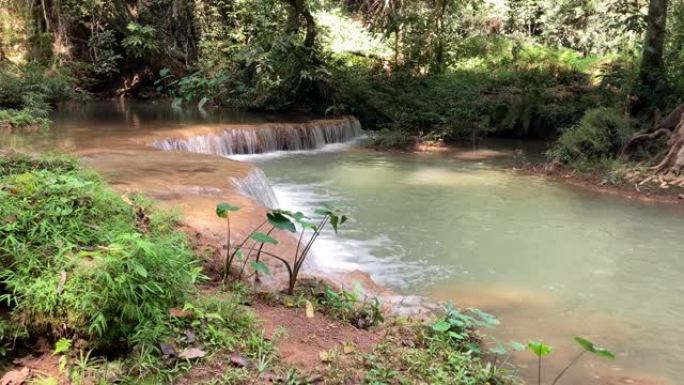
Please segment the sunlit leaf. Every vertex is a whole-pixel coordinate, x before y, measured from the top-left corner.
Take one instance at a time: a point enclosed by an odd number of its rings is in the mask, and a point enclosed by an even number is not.
[[[55,343],[55,347],[52,355],[56,355],[65,353],[69,351],[71,347],[72,343],[71,339],[61,338]]]
[[[540,357],[546,356],[547,355],[551,353],[552,351],[551,347],[539,341],[531,341],[529,342],[528,343],[528,348],[536,355]]]

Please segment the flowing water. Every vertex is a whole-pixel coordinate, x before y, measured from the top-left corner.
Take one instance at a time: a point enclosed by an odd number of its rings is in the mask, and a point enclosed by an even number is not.
[[[184,206],[210,205],[224,187],[216,178],[231,179],[238,190],[264,204],[309,212],[326,201],[347,208],[353,219],[338,236],[324,234],[315,251],[314,268],[327,271],[363,270],[370,273],[374,279],[401,293],[418,294],[490,311],[500,318],[501,326],[491,334],[502,340],[542,339],[557,348],[546,371],[547,378],[577,351],[570,338],[579,334],[611,347],[620,358],[612,363],[587,358],[562,384],[679,384],[684,376],[684,211],[677,207],[649,205],[598,195],[539,177],[520,175],[508,170],[508,166],[540,150],[524,148],[520,151],[490,151],[406,154],[363,151],[343,142],[360,133],[354,119],[335,123],[311,123],[306,118],[179,110],[150,105],[92,104],[81,109],[55,112],[51,132],[4,137],[1,143],[41,149],[76,150],[115,170],[107,178],[129,180],[131,175],[160,191],[158,196],[201,195]],[[239,163],[216,158],[223,168],[211,168],[211,156],[160,151],[153,148],[225,155],[261,167],[271,185],[259,169],[242,170]],[[187,173],[169,176],[173,167]],[[524,355],[516,357],[520,364],[529,364]],[[123,153],[119,149],[132,147],[136,150]],[[509,150],[522,146],[504,145]],[[187,177],[204,173],[206,177]]]
[[[496,314],[502,322],[496,336],[503,340],[543,339],[558,350],[552,366],[563,365],[576,350],[571,341],[573,335],[585,336],[614,349],[620,358],[608,364],[590,359],[584,361],[584,368],[570,373],[566,383],[630,383],[630,376],[660,378],[676,385],[684,375],[684,243],[684,211],[676,207],[647,205],[594,194],[540,177],[519,175],[504,168],[516,161],[514,155],[489,159],[455,153],[437,154],[391,154],[355,150],[343,152],[303,154],[270,158],[251,158],[269,175],[281,205],[307,211],[327,201],[349,208],[354,221],[336,238],[329,233],[316,251],[319,269],[358,269],[370,272],[374,279],[403,293],[417,293],[462,305],[480,307]]]

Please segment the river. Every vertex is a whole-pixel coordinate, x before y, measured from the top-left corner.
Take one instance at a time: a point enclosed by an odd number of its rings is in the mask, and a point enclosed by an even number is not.
[[[678,384],[684,376],[684,307],[684,210],[674,206],[659,206],[599,195],[538,176],[521,175],[509,169],[524,157],[538,157],[538,147],[517,143],[492,144],[489,152],[451,151],[436,153],[397,153],[363,150],[351,144],[331,144],[315,151],[280,152],[260,155],[237,155],[232,158],[258,166],[268,176],[280,206],[309,212],[325,202],[346,208],[353,218],[337,236],[327,233],[316,247],[312,268],[327,271],[363,270],[378,282],[400,293],[419,294],[441,301],[451,301],[459,305],[479,307],[496,315],[502,324],[492,335],[502,341],[540,339],[555,347],[547,377],[577,351],[570,338],[578,334],[613,349],[619,358],[612,362],[586,358],[568,378],[567,384]],[[110,147],[126,147],[131,135],[146,152],[168,130],[192,137],[194,130],[206,134],[206,126],[299,120],[303,117],[262,116],[237,112],[188,112],[150,105],[97,104],[84,108],[53,113],[54,124],[50,132],[4,137],[1,143],[39,149],[104,151]],[[516,360],[524,366],[530,362],[528,355],[518,355]],[[130,162],[136,163],[136,153],[130,153]],[[175,162],[192,162],[191,156]]]

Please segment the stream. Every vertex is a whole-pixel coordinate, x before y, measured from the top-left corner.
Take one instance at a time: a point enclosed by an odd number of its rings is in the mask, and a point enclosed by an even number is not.
[[[481,308],[498,316],[502,325],[489,333],[500,341],[541,339],[555,348],[544,374],[549,379],[578,351],[571,338],[577,334],[609,347],[619,356],[615,362],[586,357],[560,384],[678,384],[684,376],[684,256],[683,247],[684,211],[680,207],[632,202],[596,194],[537,176],[520,175],[510,170],[511,164],[539,156],[539,146],[516,142],[485,144],[486,152],[454,151],[418,154],[368,151],[349,143],[330,143],[348,139],[349,131],[323,129],[288,146],[295,151],[248,155],[224,148],[222,155],[258,166],[267,176],[280,207],[308,212],[327,202],[345,208],[353,218],[337,236],[327,232],[317,243],[311,269],[326,271],[367,271],[377,282],[403,294],[419,294],[437,300]],[[191,151],[189,139],[159,142],[166,129],[192,137],[193,129],[206,135],[206,126],[271,123],[280,119],[301,120],[301,117],[279,117],[230,112],[189,113],[153,105],[124,106],[115,103],[94,105],[75,111],[59,111],[51,115],[54,123],[50,132],[4,137],[0,144],[39,149],[59,149],[92,153],[126,145],[131,136],[155,135],[142,145],[162,162],[166,153],[151,147]],[[526,378],[536,380],[529,353],[514,356]],[[197,152],[211,153],[213,148],[199,142]]]

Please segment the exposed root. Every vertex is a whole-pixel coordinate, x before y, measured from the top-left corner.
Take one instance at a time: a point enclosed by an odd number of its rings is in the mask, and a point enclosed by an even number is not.
[[[628,174],[627,180],[640,186],[648,184],[653,184],[658,185],[661,189],[666,189],[672,186],[679,187],[684,187],[684,175],[681,174],[684,169],[684,104],[677,108],[663,121],[657,125],[653,131],[649,132],[642,132],[635,135],[624,148],[622,156],[626,155],[636,144],[655,140],[664,136],[668,138],[666,151],[662,151],[662,159],[653,167],[645,171],[635,171]]]

